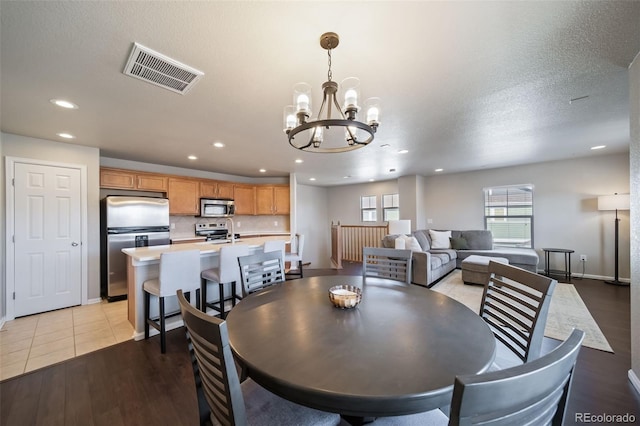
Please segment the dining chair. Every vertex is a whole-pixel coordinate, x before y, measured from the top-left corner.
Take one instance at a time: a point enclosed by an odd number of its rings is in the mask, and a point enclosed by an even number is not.
[[[341,422],[339,415],[308,408],[286,400],[266,390],[249,378],[240,383],[230,347],[226,321],[207,315],[192,306],[185,298],[182,291],[178,290],[177,295],[185,327],[189,350],[192,357],[192,367],[195,379],[200,415],[200,424],[245,425],[337,425]]]
[[[490,261],[488,268],[490,277],[484,288],[479,314],[489,326],[493,332],[496,339],[496,358],[491,369],[494,370],[514,366],[540,357],[545,328],[552,294],[557,284],[556,280],[540,275],[506,264]]]
[[[165,314],[165,298],[175,296],[177,290],[183,290],[188,296],[192,290],[196,292],[196,305],[200,307],[200,250],[186,250],[184,251],[173,251],[162,253],[160,258],[158,278],[143,281],[144,301],[145,335],[145,339],[149,339],[150,325],[159,331],[161,340],[161,353],[166,353],[166,318],[179,313]],[[159,317],[157,321],[150,317],[150,295],[157,297],[159,302]]]
[[[455,377],[450,413],[448,418],[438,409],[411,415],[375,419],[375,426],[413,426],[423,425],[442,426],[447,425],[452,426],[481,424],[485,426],[512,425],[546,425],[561,426],[564,422],[565,411],[570,394],[573,372],[585,333],[575,328],[568,338],[548,354],[520,365],[497,371]]]
[[[277,283],[284,282],[284,272],[281,254],[278,250],[274,252],[265,252],[239,257],[238,261],[243,289],[243,297]]]
[[[304,245],[304,234],[296,234],[291,247],[291,252],[285,254],[285,262],[289,262],[292,268],[286,274],[286,278],[295,277],[303,278],[303,264],[302,260]],[[298,272],[292,272],[292,270],[296,271]],[[295,263],[295,269],[293,267]]]
[[[390,279],[404,282],[410,285],[411,281],[412,259],[412,254],[411,250],[371,247],[363,247],[363,267],[362,269],[363,277],[374,277]]]
[[[240,276],[238,267],[237,258],[241,256],[245,256],[249,254],[249,246],[245,244],[233,244],[220,247],[219,255],[219,263],[218,267],[207,269],[201,272],[201,294],[202,300],[201,305],[203,313],[208,307],[219,313],[220,317],[224,319],[226,315],[224,305],[225,303],[224,290],[226,284],[231,284],[231,298],[232,306],[235,306],[236,301],[239,297],[237,294],[236,283],[240,283]],[[210,283],[217,283],[219,292],[218,302],[209,302],[207,291]]]

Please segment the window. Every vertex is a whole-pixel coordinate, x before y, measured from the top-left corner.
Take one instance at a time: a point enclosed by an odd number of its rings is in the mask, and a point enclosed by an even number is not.
[[[395,220],[399,220],[399,194],[388,194],[382,196],[383,221]]]
[[[377,222],[377,211],[376,207],[377,203],[377,196],[374,195],[370,196],[361,196],[361,217],[363,222]]]
[[[519,185],[484,188],[484,205],[485,229],[492,231],[495,246],[510,247],[534,247],[533,242],[533,185]]]

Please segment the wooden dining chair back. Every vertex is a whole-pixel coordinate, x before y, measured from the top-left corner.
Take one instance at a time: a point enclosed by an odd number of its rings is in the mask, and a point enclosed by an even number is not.
[[[411,250],[406,250],[386,248],[368,247],[363,247],[363,265],[362,269],[363,277],[375,277],[396,280],[411,284],[412,259],[412,254]]]
[[[279,250],[277,251],[258,253],[252,255],[239,257],[238,260],[243,291],[243,297],[267,287],[284,281],[284,270],[283,265],[282,254]]]
[[[481,374],[456,377],[453,392],[449,425],[469,425],[480,424],[488,426],[495,425],[562,425],[570,392],[573,372],[584,335],[583,331],[574,329],[570,336],[554,350],[542,357],[508,369]]]
[[[509,265],[491,261],[488,268],[490,275],[489,281],[485,286],[479,313],[492,330],[499,344],[503,345],[518,358],[515,363],[506,361],[501,366],[497,360],[498,368],[515,365],[535,359],[540,356],[546,323],[552,294],[557,284],[556,280]]]
[[[192,361],[192,369],[194,374],[201,425],[219,424],[244,426],[248,424],[263,425],[337,425],[341,418],[336,414],[323,412],[298,405],[272,394],[249,378],[240,383],[229,341],[227,326],[224,320],[208,315],[193,307],[179,290],[177,295],[186,332],[187,341]]]

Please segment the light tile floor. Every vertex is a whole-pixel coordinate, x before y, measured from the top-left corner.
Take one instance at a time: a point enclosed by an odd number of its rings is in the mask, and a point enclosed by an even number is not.
[[[6,322],[0,331],[0,381],[5,379],[131,339],[133,335],[133,328],[127,319],[127,300],[109,303],[103,300],[102,303],[75,307],[29,316]]]

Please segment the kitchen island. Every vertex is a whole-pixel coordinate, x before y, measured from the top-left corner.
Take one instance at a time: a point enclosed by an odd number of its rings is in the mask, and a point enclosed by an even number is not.
[[[144,297],[142,288],[144,281],[158,277],[160,255],[166,252],[192,250],[199,250],[201,255],[200,271],[218,266],[219,256],[219,250],[226,245],[235,244],[248,244],[251,252],[261,251],[265,241],[285,241],[287,244],[290,240],[289,234],[281,236],[275,236],[248,238],[241,238],[233,242],[222,243],[218,242],[202,242],[154,246],[122,249],[123,254],[127,255],[128,319],[134,329],[133,339],[138,340],[144,339]],[[166,323],[167,331],[182,326],[182,318],[178,315],[167,319]],[[166,312],[179,312],[179,307],[176,298],[170,298],[165,300],[166,306]],[[158,316],[158,305],[152,301],[150,308],[152,318]],[[150,328],[151,335],[159,333],[155,329]],[[219,292],[210,290],[209,294],[213,295]],[[195,306],[195,295],[190,298]],[[240,286],[236,287],[240,290]]]

